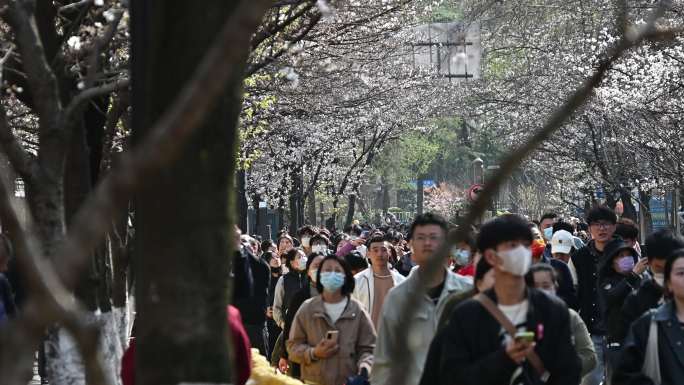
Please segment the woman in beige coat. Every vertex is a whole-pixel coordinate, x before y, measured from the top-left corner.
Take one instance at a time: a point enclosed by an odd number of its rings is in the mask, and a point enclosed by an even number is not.
[[[307,300],[300,308],[295,317],[287,344],[288,353],[291,360],[301,365],[302,380],[307,384],[328,385],[343,385],[348,377],[365,372],[370,373],[373,360],[372,352],[375,346],[376,335],[370,317],[360,303],[350,297],[353,291],[355,281],[348,265],[343,259],[329,254],[322,262],[317,274],[316,285],[319,295]]]

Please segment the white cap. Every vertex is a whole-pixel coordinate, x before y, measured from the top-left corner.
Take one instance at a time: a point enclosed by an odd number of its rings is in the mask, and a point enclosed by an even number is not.
[[[551,254],[558,253],[569,254],[574,244],[573,237],[571,233],[565,230],[559,230],[553,234],[551,245]]]

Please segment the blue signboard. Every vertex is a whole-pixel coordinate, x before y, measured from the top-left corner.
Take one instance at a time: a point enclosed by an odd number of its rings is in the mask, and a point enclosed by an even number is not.
[[[423,180],[423,186],[424,188],[435,187],[436,185],[435,181],[433,180]],[[418,187],[417,186],[417,181],[413,180],[408,183],[414,188]]]
[[[651,198],[650,203],[650,209],[652,221],[652,225],[653,231],[664,228],[669,228],[670,224],[668,218],[668,211],[672,204],[671,197],[667,196],[666,198]]]

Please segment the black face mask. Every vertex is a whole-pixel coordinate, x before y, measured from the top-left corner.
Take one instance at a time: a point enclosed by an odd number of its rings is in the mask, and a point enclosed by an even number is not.
[[[272,274],[276,274],[278,275],[282,274],[282,267],[272,267],[271,265],[270,269]]]

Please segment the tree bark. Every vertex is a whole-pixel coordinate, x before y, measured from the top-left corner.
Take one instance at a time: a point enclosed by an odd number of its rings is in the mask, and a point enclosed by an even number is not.
[[[317,220],[316,215],[316,198],[315,189],[311,188],[309,191],[307,198],[307,219],[305,222],[312,225],[316,225]]]
[[[240,170],[236,173],[237,185],[237,192],[238,214],[237,223],[242,232],[248,234],[250,233],[250,225],[248,217],[248,205],[246,191],[246,174],[244,170]]]
[[[650,202],[652,195],[650,191],[640,190],[639,191],[640,199],[641,203],[642,219],[644,222],[644,234],[650,234],[653,228],[652,217],[650,209]]]
[[[226,308],[229,298],[229,277],[235,205],[234,184],[237,121],[241,104],[243,63],[235,68],[225,68],[232,73],[224,94],[218,98],[199,129],[190,139],[178,159],[163,172],[151,178],[136,198],[136,225],[135,248],[137,320],[136,384],[175,385],[179,383],[230,383],[232,376]],[[240,1],[208,0],[195,4],[177,0],[151,0],[131,2],[133,36],[132,51],[133,69],[134,141],[139,143],[151,125],[178,95],[221,28]]]
[[[344,226],[344,228],[351,226],[354,217],[355,211],[356,200],[357,198],[356,194],[353,193],[349,195],[348,209]]]
[[[635,221],[637,221],[637,213],[630,193],[631,192],[624,188],[620,188],[620,194],[621,200],[623,204],[623,212],[622,217]]]
[[[416,214],[419,215],[423,214],[424,206],[424,182],[422,178],[419,178],[416,183],[417,187],[416,194]]]

